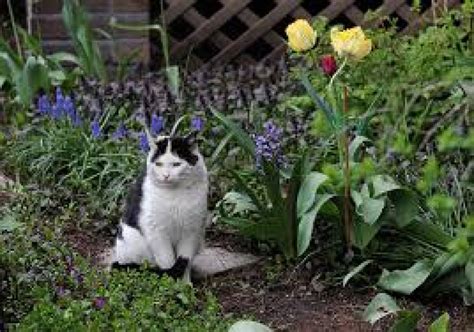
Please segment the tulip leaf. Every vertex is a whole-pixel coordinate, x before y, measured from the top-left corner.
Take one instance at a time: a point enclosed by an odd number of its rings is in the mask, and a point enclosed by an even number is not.
[[[306,251],[310,244],[312,234],[314,225],[314,221],[318,212],[324,204],[328,202],[331,198],[336,196],[331,194],[324,194],[322,195],[317,195],[316,199],[316,203],[314,207],[305,213],[302,217],[298,225],[297,245],[297,249],[298,255],[302,254]]]
[[[400,187],[390,176],[386,175],[376,175],[371,178],[371,179],[373,187],[373,197],[378,197],[386,193],[396,190],[400,189]]]
[[[367,266],[374,261],[372,260],[366,260],[354,268],[344,277],[343,282],[343,286],[344,288],[349,281],[349,280],[360,272]]]
[[[405,310],[401,311],[397,314],[397,319],[391,327],[389,332],[413,332],[416,330],[417,324],[421,317],[420,311],[410,310]]]
[[[300,217],[311,208],[314,204],[315,199],[317,191],[320,185],[328,179],[327,175],[317,172],[310,172],[305,178],[298,193],[297,202],[297,213],[298,217]]]
[[[370,141],[367,137],[363,136],[356,136],[352,141],[349,146],[349,156],[350,160],[354,160],[354,158],[355,154],[360,147],[364,142],[366,142]]]
[[[385,293],[379,293],[374,297],[370,303],[366,308],[363,314],[363,319],[373,325],[375,323],[382,318],[388,315],[393,314],[401,310],[400,308],[392,297]]]
[[[450,318],[449,314],[445,312],[432,323],[428,328],[428,332],[448,332],[449,330],[449,322]]]
[[[400,293],[405,295],[409,295],[425,282],[429,276],[433,268],[433,264],[427,261],[419,261],[407,270],[395,270],[391,272],[384,270],[377,284],[380,287],[386,290]]]

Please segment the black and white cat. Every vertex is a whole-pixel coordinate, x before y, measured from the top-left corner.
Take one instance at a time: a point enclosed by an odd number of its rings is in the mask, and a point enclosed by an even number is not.
[[[120,224],[110,263],[116,268],[139,265],[146,261],[159,272],[165,272],[175,277],[182,276],[185,282],[191,283],[191,266],[194,258],[202,248],[204,244],[205,229],[207,218],[208,176],[205,164],[202,156],[198,150],[195,133],[182,137],[172,134],[168,136],[161,136],[151,141],[145,169],[137,180],[129,195],[124,216]]]

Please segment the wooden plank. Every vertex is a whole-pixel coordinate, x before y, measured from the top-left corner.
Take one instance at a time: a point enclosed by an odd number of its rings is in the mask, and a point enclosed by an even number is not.
[[[413,22],[409,22],[409,24],[406,28],[402,30],[401,34],[408,34],[416,32],[423,24],[428,24],[433,22],[433,9],[434,8],[430,7],[420,16],[412,21]],[[448,0],[447,5],[448,9],[458,6],[461,4],[461,0]],[[443,6],[439,5],[441,6],[437,6],[436,10],[444,10]]]
[[[346,8],[352,5],[356,1],[354,0],[333,0],[330,5],[325,8],[325,9],[321,11],[319,15],[324,16],[331,20],[335,18],[341,14]]]
[[[348,18],[354,23],[359,26],[363,24],[364,20],[364,13],[361,11],[355,6],[350,6],[344,11],[344,15]]]
[[[166,24],[170,24],[172,22],[179,16],[182,14],[197,1],[195,0],[165,0],[170,6],[169,8],[165,10],[165,12],[164,16]]]
[[[249,27],[257,23],[260,19],[261,18],[256,15],[249,9],[245,9],[236,16]],[[282,43],[282,39],[280,35],[272,30],[270,30],[263,38],[267,43],[273,47],[276,47]]]
[[[205,20],[195,31],[184,40],[180,43],[176,45],[172,48],[171,55],[179,57],[184,52],[192,45],[196,45],[208,38],[211,34],[217,30],[226,23],[229,19],[240,11],[249,4],[251,0],[234,0],[222,8],[209,19]]]
[[[213,64],[231,61],[235,57],[263,35],[272,28],[274,22],[278,22],[287,15],[300,4],[296,1],[289,1],[279,0],[277,6],[267,15],[242,35],[233,43],[224,49],[210,61]]]
[[[308,21],[312,20],[312,18],[311,14],[302,7],[299,7],[295,9],[292,14],[292,17],[296,19],[302,18],[308,20]]]

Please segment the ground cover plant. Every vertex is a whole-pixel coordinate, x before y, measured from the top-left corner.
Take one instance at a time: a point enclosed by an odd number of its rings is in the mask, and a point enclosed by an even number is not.
[[[427,314],[423,307],[438,298],[454,300],[455,308],[471,305],[474,300],[474,259],[472,106],[474,102],[472,9],[467,3],[458,10],[448,12],[416,36],[398,36],[388,20],[385,29],[337,28],[318,18],[311,22],[299,20],[288,26],[289,60],[253,68],[231,67],[187,73],[167,63],[164,71],[139,79],[106,83],[101,58],[89,29],[87,41],[76,38],[76,70],[65,69],[51,56],[33,52],[27,56],[45,59],[48,74],[30,89],[0,64],[0,78],[4,76],[7,126],[1,126],[0,169],[14,181],[6,186],[0,183],[0,265],[0,323],[17,330],[55,330],[144,329],[198,331],[227,331],[234,321],[250,314],[278,329],[271,319],[272,307],[262,314],[254,299],[259,295],[271,303],[288,300],[303,306],[324,296],[326,284],[336,292],[352,292],[348,296],[363,299],[357,305],[360,317],[381,329],[412,331],[421,325],[432,331],[445,331],[456,322],[457,314],[448,308]],[[151,119],[150,132],[161,134],[182,114],[188,115],[183,125],[199,131],[211,176],[211,205],[216,217],[210,231],[211,241],[269,257],[253,270],[244,270],[199,283],[195,289],[167,278],[158,279],[147,271],[106,273],[96,266],[98,254],[114,235],[127,187],[139,171],[149,146],[143,129],[145,115]],[[73,1],[63,8],[71,33],[88,24],[82,9]],[[0,52],[0,61],[24,56],[7,45]],[[93,234],[94,252],[78,239],[82,234]],[[250,327],[251,321],[232,326],[231,331]],[[22,41],[36,43],[32,37],[21,31]],[[241,310],[240,304],[254,302],[250,311]],[[281,288],[289,288],[296,297],[285,295]],[[312,328],[317,319],[305,318],[308,324]],[[356,292],[370,290],[370,296]],[[424,301],[422,306],[408,301]],[[386,316],[396,317],[386,324]]]

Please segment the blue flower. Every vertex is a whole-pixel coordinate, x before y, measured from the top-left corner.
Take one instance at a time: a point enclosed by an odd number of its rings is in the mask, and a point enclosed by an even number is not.
[[[204,121],[201,117],[197,116],[196,116],[192,118],[191,122],[191,126],[194,130],[198,131],[202,131],[202,130],[204,127]]]
[[[283,154],[281,143],[281,138],[283,130],[275,125],[272,121],[267,121],[264,125],[264,133],[260,135],[254,135],[255,148],[255,159],[257,168],[261,168],[262,162],[264,160],[272,163],[276,163],[277,167],[283,166],[287,162]]]
[[[93,300],[93,304],[94,308],[99,310],[103,309],[107,301],[108,300],[104,297],[97,297]]]
[[[91,130],[92,137],[96,139],[100,137],[101,135],[101,130],[100,125],[98,121],[99,120],[94,120],[91,124],[90,126]]]
[[[148,152],[150,149],[150,148],[147,136],[146,135],[144,132],[141,132],[139,135],[139,144],[140,150],[144,152]]]
[[[56,120],[60,119],[61,115],[61,110],[58,106],[57,104],[53,104],[52,109],[50,114],[52,118]]]
[[[38,98],[38,104],[37,106],[40,113],[40,114],[45,115],[46,115],[50,114],[51,110],[51,104],[49,99],[47,95],[43,94]]]
[[[58,117],[61,117],[66,110],[66,100],[64,96],[60,87],[57,87],[56,89],[56,93],[55,104],[57,108]]]
[[[119,127],[116,130],[113,135],[113,138],[119,140],[127,136],[128,135],[128,131],[126,127],[123,123],[120,123]]]
[[[164,120],[163,116],[158,116],[154,113],[152,116],[151,123],[151,133],[154,135],[158,135],[162,130],[164,126]]]

